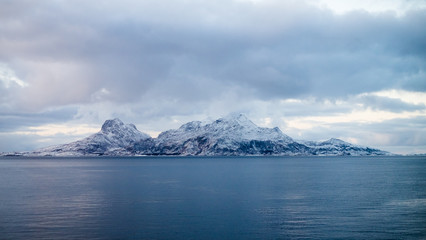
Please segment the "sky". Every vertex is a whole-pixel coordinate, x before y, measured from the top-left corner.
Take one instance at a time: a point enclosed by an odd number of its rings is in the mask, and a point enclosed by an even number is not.
[[[356,144],[373,147],[399,154],[426,153],[426,20],[426,0],[358,0],[354,1],[326,0],[125,0],[118,1],[100,0],[95,1],[77,0],[0,0],[0,152],[27,151],[80,139],[98,131],[105,120],[118,117],[126,123],[134,123],[139,130],[155,137],[161,132],[194,120],[209,121],[234,113],[242,113],[261,127],[277,127],[294,139],[321,141],[334,137]]]

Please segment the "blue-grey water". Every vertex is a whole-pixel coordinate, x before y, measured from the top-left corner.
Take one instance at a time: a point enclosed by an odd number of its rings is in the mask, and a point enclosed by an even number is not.
[[[208,157],[141,157],[137,158],[0,158],[0,239],[426,239],[426,157]]]

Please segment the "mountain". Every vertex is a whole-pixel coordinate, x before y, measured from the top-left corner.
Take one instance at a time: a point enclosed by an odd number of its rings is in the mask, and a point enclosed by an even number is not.
[[[329,156],[340,155],[388,155],[389,153],[376,149],[354,145],[335,138],[322,142],[306,141],[297,141],[286,135],[278,128],[267,128],[259,127],[242,114],[233,114],[206,124],[196,121],[189,122],[176,129],[169,130],[161,133],[157,138],[152,138],[148,135],[137,130],[133,124],[125,124],[118,119],[108,120],[102,125],[101,131],[81,140],[67,144],[49,147],[35,151],[29,154],[39,156],[78,156],[87,155],[91,156],[106,155],[118,156],[141,155],[174,155],[229,156],[246,156],[265,155],[288,156],[300,155],[304,156],[317,155],[325,155]]]
[[[163,155],[261,155],[294,155],[307,154],[309,149],[304,145],[296,142],[291,138],[283,133],[277,128],[262,128],[257,126],[242,114],[234,114],[224,118],[219,119],[209,124],[203,125],[197,121],[187,123],[181,126],[179,129],[166,131],[160,134],[156,140],[146,141],[142,141],[129,148],[130,151],[136,154]]]
[[[120,149],[141,141],[152,138],[150,136],[137,130],[136,126],[132,124],[125,124],[117,118],[116,119],[108,120],[103,124],[101,129],[99,132],[81,140],[67,144],[48,147],[35,151],[30,155],[37,155],[70,156],[93,155],[104,155],[113,152],[117,153]]]
[[[295,141],[290,137],[281,132],[280,128],[263,128],[257,126],[242,114],[232,114],[227,117],[219,119],[211,123],[203,125],[201,122],[197,121],[190,122],[183,125],[178,129],[165,131],[159,135],[157,139],[151,139],[143,140],[126,149],[134,155],[189,155],[222,156],[271,155],[359,155],[385,155],[389,153],[380,150],[358,146],[336,139],[332,139],[322,142],[304,141]]]
[[[347,142],[334,138],[324,141],[320,142],[310,141],[302,141],[300,142],[311,148],[314,155],[337,155],[335,156],[348,155],[362,156],[371,155],[389,155],[390,153],[377,149],[351,144]]]

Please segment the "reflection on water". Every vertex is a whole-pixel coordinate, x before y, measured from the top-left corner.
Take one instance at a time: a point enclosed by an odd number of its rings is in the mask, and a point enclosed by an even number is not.
[[[416,199],[398,200],[393,200],[388,204],[391,205],[399,206],[414,207],[414,208],[421,207],[426,208],[426,198],[424,199]]]
[[[417,239],[426,238],[426,159],[402,157],[378,158],[297,158],[159,158],[64,158],[35,158],[0,158],[0,239],[225,239],[327,239],[334,238],[357,239]]]

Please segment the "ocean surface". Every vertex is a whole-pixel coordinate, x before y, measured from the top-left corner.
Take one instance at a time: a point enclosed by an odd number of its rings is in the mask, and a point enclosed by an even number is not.
[[[152,157],[118,158],[32,158],[6,157],[0,159],[0,239],[426,239],[426,157]]]

